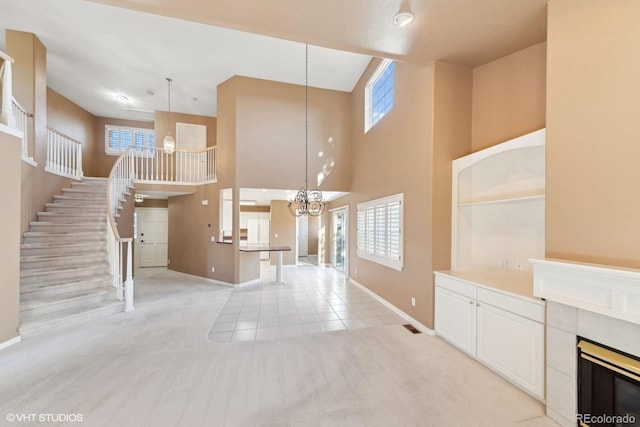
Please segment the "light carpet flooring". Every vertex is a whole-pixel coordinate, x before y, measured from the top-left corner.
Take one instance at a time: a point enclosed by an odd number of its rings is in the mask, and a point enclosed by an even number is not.
[[[136,311],[34,337],[0,351],[0,425],[167,426],[555,426],[545,415],[541,404],[437,337],[411,333],[398,323],[373,322],[357,329],[349,329],[337,313],[349,311],[371,318],[387,309],[329,268],[304,266],[284,269],[288,290],[279,289],[268,280],[252,287],[234,289],[213,284],[206,280],[169,271],[140,275],[136,278]],[[239,317],[248,298],[260,318],[261,303],[271,308],[269,317],[278,319],[278,335],[262,340],[258,337],[244,342],[218,342],[208,338],[219,317],[237,312]],[[329,306],[346,328],[339,330],[304,333],[284,337],[280,299],[288,310],[295,309],[299,321],[298,307]],[[82,414],[82,423],[9,423],[10,414]],[[335,310],[345,304],[350,310]]]

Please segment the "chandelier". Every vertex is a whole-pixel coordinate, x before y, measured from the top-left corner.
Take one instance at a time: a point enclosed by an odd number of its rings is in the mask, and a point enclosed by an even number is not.
[[[288,207],[290,214],[297,217],[304,216],[320,216],[324,211],[326,204],[323,198],[323,193],[317,189],[308,190],[308,185],[308,45],[305,45],[305,186],[299,190],[295,197],[289,201]]]
[[[166,78],[168,85],[168,129],[169,127],[168,133],[165,137],[163,141],[163,148],[166,154],[172,154],[175,150],[176,144],[175,146],[175,141],[171,133],[171,85],[172,79],[168,77]]]

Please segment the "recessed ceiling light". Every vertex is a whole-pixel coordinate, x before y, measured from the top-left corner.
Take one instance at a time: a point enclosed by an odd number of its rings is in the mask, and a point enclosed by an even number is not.
[[[149,95],[153,96],[154,94],[154,92],[150,90],[147,90],[146,94],[147,93]]]
[[[124,104],[128,103],[129,101],[129,100],[126,96],[122,95],[117,95],[116,98],[118,101]]]
[[[398,12],[394,17],[394,22],[397,26],[402,27],[403,27],[409,24],[414,21],[415,17],[411,12]]]

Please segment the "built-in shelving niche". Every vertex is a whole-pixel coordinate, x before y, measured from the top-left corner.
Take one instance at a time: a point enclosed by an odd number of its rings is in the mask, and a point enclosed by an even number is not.
[[[544,257],[545,213],[545,128],[455,160],[453,164],[452,219],[452,270],[485,273],[490,272],[498,277],[503,270],[513,280],[514,272],[522,272],[521,279],[530,286],[532,267],[529,258]]]

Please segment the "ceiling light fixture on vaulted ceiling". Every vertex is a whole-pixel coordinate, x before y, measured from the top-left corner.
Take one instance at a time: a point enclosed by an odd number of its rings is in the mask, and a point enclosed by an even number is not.
[[[119,102],[124,104],[128,103],[129,100],[128,99],[125,95],[117,95],[116,98]]]
[[[394,22],[397,26],[402,27],[403,27],[409,24],[414,21],[415,17],[413,13],[409,12],[398,12],[394,17]]]
[[[171,134],[171,127],[172,129],[171,120],[171,85],[172,79],[168,77],[166,78],[168,85],[168,133],[165,137],[163,141],[163,147],[164,151],[168,154],[172,154],[175,150],[175,140]]]
[[[415,20],[415,15],[412,13],[410,4],[408,0],[404,0],[398,12],[394,16],[393,20],[395,25],[402,27],[406,26]]]
[[[324,211],[326,204],[321,191],[317,189],[312,190],[308,190],[308,45],[305,45],[305,187],[299,190],[294,199],[289,201],[288,208],[291,214],[296,217],[303,216],[320,216]]]

